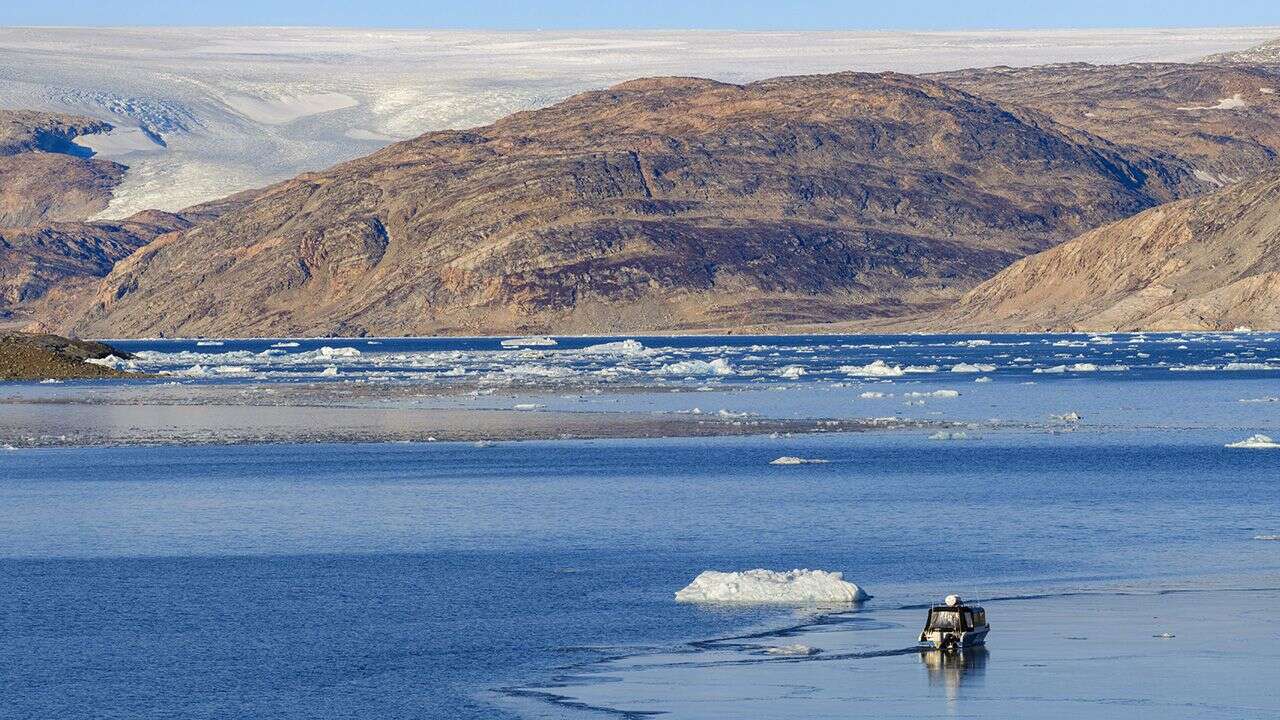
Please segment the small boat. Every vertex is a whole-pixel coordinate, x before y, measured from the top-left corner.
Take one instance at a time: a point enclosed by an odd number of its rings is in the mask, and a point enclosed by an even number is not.
[[[952,650],[983,645],[990,628],[987,622],[985,610],[981,607],[964,605],[959,595],[946,596],[944,604],[931,607],[924,628],[919,637],[919,641],[941,650]]]

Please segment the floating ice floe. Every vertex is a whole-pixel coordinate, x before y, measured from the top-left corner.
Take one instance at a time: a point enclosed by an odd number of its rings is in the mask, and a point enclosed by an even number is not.
[[[906,374],[924,374],[935,373],[938,369],[938,365],[915,366],[888,365],[885,361],[877,359],[865,365],[843,365],[839,367],[838,371],[848,375],[867,377],[899,377]]]
[[[1280,402],[1280,397],[1269,396],[1258,398],[1249,398],[1241,399],[1237,402],[1244,403],[1271,403]]]
[[[996,366],[989,364],[971,364],[962,362],[952,366],[950,371],[954,373],[968,373],[991,372],[996,371]]]
[[[775,371],[775,375],[788,379],[797,379],[807,374],[805,368],[799,365],[790,365]]]
[[[322,346],[317,352],[320,357],[327,358],[352,358],[361,356],[361,351],[355,348],[349,347],[338,347]]]
[[[1280,541],[1280,535],[1255,535],[1253,540],[1266,541]]]
[[[870,377],[899,377],[905,374],[905,370],[899,365],[890,366],[884,361],[879,359],[862,366],[849,365],[839,366],[839,371],[848,375]]]
[[[335,366],[328,366],[318,374],[321,376],[324,377],[334,377],[339,375],[339,369]]]
[[[198,378],[203,377],[224,376],[228,375],[235,376],[246,375],[252,372],[250,368],[244,366],[228,365],[207,366],[202,364],[197,364],[183,370],[170,371],[164,374],[178,376]]]
[[[39,381],[39,384],[61,384],[64,382],[58,379],[52,378],[47,378]]]
[[[1273,449],[1280,448],[1280,443],[1275,442],[1271,437],[1263,434],[1255,434],[1243,440],[1224,445],[1228,448],[1245,449]]]
[[[858,398],[865,399],[878,399],[886,397],[886,393],[877,391],[867,391],[860,394]],[[888,396],[892,397],[892,392]]]
[[[975,383],[988,383],[992,382],[991,378],[986,376],[982,376],[975,379],[974,380]]]
[[[793,465],[816,464],[826,464],[830,461],[823,459],[802,458],[793,456],[781,456],[771,461],[770,465]]]
[[[505,339],[500,342],[500,346],[510,348],[533,347],[550,347],[558,344],[555,339],[548,337],[524,337],[522,338],[515,338]]]
[[[300,343],[291,341],[287,342],[280,342],[274,343],[269,347],[274,348],[282,349],[287,348],[295,348],[300,346]]]
[[[521,403],[513,405],[513,410],[526,411],[538,410],[547,407],[543,404],[535,403]]]
[[[913,398],[954,398],[960,395],[959,391],[944,389],[930,392],[909,392],[904,394],[904,397]]]
[[[687,586],[674,594],[677,602],[764,604],[803,604],[819,602],[847,603],[863,601],[871,597],[856,584],[844,580],[842,573],[819,570],[797,569],[789,571],[777,571],[756,569],[740,572],[703,571]]]
[[[1066,413],[1050,415],[1050,419],[1053,420],[1067,422],[1080,422],[1083,418],[1080,414],[1074,411],[1071,411]]]
[[[659,375],[683,377],[696,376],[722,376],[733,375],[735,371],[732,365],[726,359],[718,358],[709,362],[702,360],[687,360],[663,365],[652,372]]]
[[[584,354],[605,354],[628,355],[638,355],[649,354],[652,352],[646,348],[638,341],[631,339],[626,340],[597,344],[586,347],[577,352]]]
[[[210,340],[202,340],[195,343],[199,347],[214,346],[221,346],[225,345],[223,341]]]
[[[939,431],[927,437],[930,440],[936,441],[957,440],[966,440],[970,438],[967,433],[962,431],[957,432]]]
[[[809,656],[819,653],[818,649],[802,644],[791,644],[791,645],[767,647],[763,652],[768,655],[777,656],[793,656],[798,657]]]
[[[88,358],[83,362],[118,370],[127,370],[136,368],[136,363],[121,358],[114,355],[109,355],[104,358]]]

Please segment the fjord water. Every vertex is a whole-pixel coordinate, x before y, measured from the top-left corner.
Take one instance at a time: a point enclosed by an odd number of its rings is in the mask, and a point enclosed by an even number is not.
[[[873,593],[876,607],[930,601],[943,589],[985,596],[1107,588],[1244,588],[1280,586],[1280,544],[1254,538],[1280,534],[1280,451],[1228,449],[1224,444],[1261,431],[1280,436],[1275,337],[1254,334],[1149,343],[1144,358],[1119,339],[1061,352],[977,345],[926,348],[921,338],[898,338],[837,362],[856,365],[882,358],[891,364],[990,363],[989,384],[965,372],[832,382],[836,360],[819,360],[801,383],[772,372],[818,354],[811,339],[768,338],[772,351],[751,351],[766,383],[702,390],[693,398],[761,413],[859,414],[926,413],[977,421],[993,414],[1026,419],[1079,409],[1084,422],[980,426],[961,439],[931,440],[927,430],[796,436],[498,443],[487,447],[456,443],[18,449],[0,453],[0,657],[5,669],[0,704],[16,717],[353,717],[490,718],[528,712],[545,717],[589,716],[587,709],[510,702],[504,690],[538,684],[592,660],[803,621],[830,609],[710,608],[676,604],[671,595],[702,570],[808,567],[842,571]],[[688,408],[690,396],[664,388],[619,399],[646,412]],[[1100,360],[1124,346],[1129,371],[1034,373],[1032,368]],[[698,360],[732,356],[723,343],[680,339]],[[960,397],[903,406],[904,393],[958,387]],[[827,459],[827,465],[770,466],[781,455]],[[1252,355],[1248,368],[1223,369],[1246,351]],[[849,711],[875,717],[873,700]],[[1172,373],[1171,363],[1214,369]],[[1014,354],[1034,359],[1009,369]],[[894,398],[861,398],[872,389]]]

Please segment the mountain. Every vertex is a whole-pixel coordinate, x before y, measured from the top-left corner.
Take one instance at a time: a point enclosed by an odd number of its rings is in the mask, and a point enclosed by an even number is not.
[[[1052,249],[1021,260],[964,296],[954,310],[932,321],[932,326],[1019,331],[1056,330],[1134,330],[1229,329],[1243,325],[1258,328],[1280,328],[1280,170],[1271,172],[1200,198],[1170,203],[1092,231]]]
[[[157,239],[114,267],[91,304],[64,324],[90,335],[263,335],[582,332],[724,328],[757,323],[819,322],[898,313],[946,302],[1025,254],[1048,247],[1086,230],[1212,186],[1175,157],[1158,157],[1055,122],[1043,113],[987,100],[931,80],[897,74],[841,74],[770,79],[741,86],[694,78],[660,78],[628,82],[470,130],[429,133],[350,162],[272,186],[216,220]]]
[[[1141,149],[1159,156],[1175,156],[1187,162],[1199,178],[1218,186],[1248,178],[1278,163],[1280,148],[1280,66],[1194,63],[1147,63],[1104,66],[1076,63],[1021,68],[997,67],[934,74],[929,77],[997,102],[1016,104],[1043,112],[1062,124],[1075,127],[1122,146]]]
[[[76,145],[73,140],[82,135],[106,132],[112,128],[108,123],[79,116],[18,110],[0,110],[0,227],[24,226],[44,221],[77,220],[86,218],[106,208],[114,189],[123,179],[127,167],[118,163],[91,157],[92,151]]]
[[[192,223],[185,218],[157,211],[147,211],[122,221],[50,223],[20,228],[0,228],[0,325],[22,324],[33,318],[49,314],[52,308],[74,301],[113,268],[115,263],[162,234],[191,227]]]

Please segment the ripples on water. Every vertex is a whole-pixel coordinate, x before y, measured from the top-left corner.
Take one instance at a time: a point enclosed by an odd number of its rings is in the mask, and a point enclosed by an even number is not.
[[[1280,532],[1280,451],[1228,449],[1223,445],[1261,431],[1280,436],[1278,335],[1212,335],[829,338],[642,338],[607,355],[584,347],[616,340],[559,340],[557,347],[503,348],[497,340],[299,340],[296,347],[270,348],[281,341],[127,342],[145,370],[183,371],[182,383],[221,384],[387,378],[387,382],[494,382],[537,373],[541,404],[570,403],[545,382],[591,383],[603,391],[588,401],[645,412],[719,411],[798,416],[933,414],[980,424],[964,437],[938,441],[919,431],[779,437],[460,444],[286,445],[0,451],[0,653],[6,668],[0,703],[17,717],[338,717],[492,718],[514,713],[496,689],[546,680],[558,667],[656,646],[796,623],[821,610],[709,609],[673,603],[672,594],[702,570],[807,567],[841,570],[887,605],[931,599],[939,587],[962,587],[986,595],[1060,588],[1200,586],[1277,577],[1276,544],[1254,540]],[[983,427],[992,416],[1038,418],[1036,428]],[[828,460],[819,464],[771,465],[780,456]],[[546,705],[538,715],[574,717],[581,711]],[[192,366],[248,368],[195,377]],[[64,388],[28,385],[16,392],[57,394]],[[609,393],[613,384],[643,385],[644,392]]]

